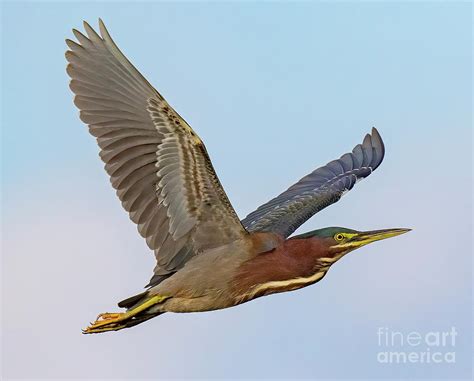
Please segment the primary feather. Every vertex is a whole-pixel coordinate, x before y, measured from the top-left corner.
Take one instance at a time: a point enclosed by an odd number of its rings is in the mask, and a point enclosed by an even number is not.
[[[365,136],[363,143],[356,146],[351,153],[347,153],[339,159],[330,162],[324,166],[317,169],[303,178],[284,192],[263,205],[246,217],[242,223],[249,232],[274,232],[286,237],[290,235],[301,225],[312,216],[324,208],[338,201],[344,193],[352,189],[356,182],[370,175],[382,162],[384,155],[384,147],[383,142],[377,130],[373,128],[372,133]]]

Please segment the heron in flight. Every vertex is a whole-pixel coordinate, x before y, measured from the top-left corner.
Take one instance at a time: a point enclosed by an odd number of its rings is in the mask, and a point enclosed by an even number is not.
[[[197,134],[140,73],[114,43],[103,22],[99,20],[99,34],[85,21],[85,34],[73,29],[77,42],[67,39],[67,73],[71,78],[70,87],[75,95],[74,102],[79,109],[81,120],[88,125],[100,148],[100,157],[122,204],[156,258],[154,273],[144,292],[121,301],[119,305],[125,312],[100,314],[83,332],[87,334],[119,330],[134,326],[166,312],[197,312],[228,308],[263,296],[302,288],[320,281],[332,265],[349,252],[373,242],[403,234],[410,229],[392,229],[361,231],[339,227],[329,227],[290,237],[295,230],[317,212],[336,202],[360,180],[370,175],[382,162],[384,155],[384,143],[375,128],[349,153],[315,170],[241,220],[233,208],[215,172],[204,144]]]

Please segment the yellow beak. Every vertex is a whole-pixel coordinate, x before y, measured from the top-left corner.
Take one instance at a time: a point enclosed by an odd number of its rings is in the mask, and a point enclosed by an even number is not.
[[[399,228],[395,228],[391,229],[387,229],[371,231],[366,232],[362,232],[351,237],[350,242],[355,244],[359,247],[368,244],[372,242],[389,238],[397,236],[411,231],[411,229]]]

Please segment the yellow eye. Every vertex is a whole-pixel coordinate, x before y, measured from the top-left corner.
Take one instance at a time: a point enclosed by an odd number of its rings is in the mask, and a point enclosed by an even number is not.
[[[339,233],[335,235],[334,238],[335,240],[339,242],[343,240],[344,240],[345,237],[344,236],[342,233]]]

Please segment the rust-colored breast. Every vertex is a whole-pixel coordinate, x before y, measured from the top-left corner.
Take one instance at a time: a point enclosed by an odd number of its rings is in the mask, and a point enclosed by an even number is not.
[[[320,276],[315,275],[321,272],[317,259],[320,255],[323,248],[320,242],[312,238],[306,239],[296,239],[284,240],[277,237],[275,243],[275,247],[270,250],[261,252],[240,266],[232,283],[233,291],[236,297],[248,300],[271,293],[293,290],[299,288],[303,287],[320,279],[324,274]],[[254,247],[256,250],[264,248],[268,243],[270,237],[260,236],[254,237]],[[268,285],[268,287],[262,287],[262,285]],[[253,292],[258,289],[258,293]]]

